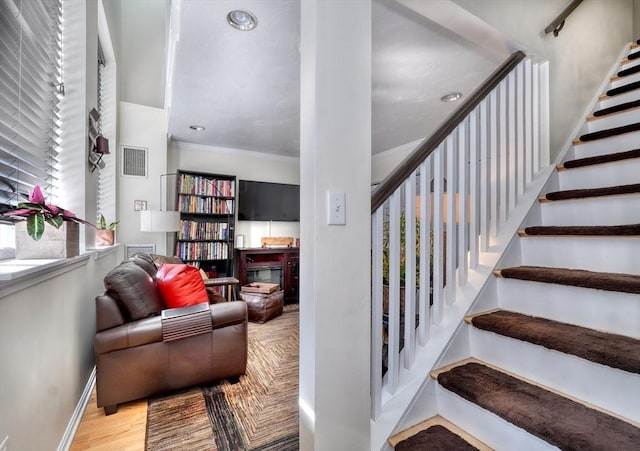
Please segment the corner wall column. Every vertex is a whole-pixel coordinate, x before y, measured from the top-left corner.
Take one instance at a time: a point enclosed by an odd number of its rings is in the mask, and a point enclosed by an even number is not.
[[[371,0],[334,1],[330,0],[301,0],[301,147],[300,170],[301,178],[300,354],[300,445],[302,450],[364,450],[370,447],[370,234],[371,132]],[[327,225],[328,195],[329,191],[346,193],[346,225]]]

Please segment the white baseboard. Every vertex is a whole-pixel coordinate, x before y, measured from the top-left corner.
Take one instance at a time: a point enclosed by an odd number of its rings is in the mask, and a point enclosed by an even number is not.
[[[80,423],[84,412],[89,401],[96,381],[96,369],[95,365],[88,379],[83,392],[70,419],[62,438],[58,446],[57,451],[68,451],[70,448]]]

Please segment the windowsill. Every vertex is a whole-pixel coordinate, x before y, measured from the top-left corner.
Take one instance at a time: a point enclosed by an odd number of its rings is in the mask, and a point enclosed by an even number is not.
[[[98,260],[118,251],[121,245],[116,244],[112,246],[102,247],[88,250],[84,253],[78,256],[64,259],[23,259],[25,260],[14,259],[0,260],[0,298],[24,289],[30,286],[72,270],[81,266],[86,265],[90,258],[93,257]]]

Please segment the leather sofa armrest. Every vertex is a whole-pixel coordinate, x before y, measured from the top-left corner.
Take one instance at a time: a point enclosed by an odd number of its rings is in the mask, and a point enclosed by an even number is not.
[[[96,307],[96,331],[98,332],[122,325],[125,323],[124,317],[115,299],[106,293],[102,295],[98,295],[95,299]]]
[[[184,307],[163,310],[161,314],[163,341],[167,342],[202,334],[212,332],[212,321],[210,315],[208,302],[198,304]]]
[[[212,317],[213,329],[216,329],[232,325],[246,323],[247,321],[247,307],[245,302],[241,301],[232,301],[230,302],[219,303],[210,305],[211,317]]]
[[[101,354],[122,349],[126,349],[162,341],[162,332],[160,316],[158,315],[127,323],[120,326],[111,328],[97,333],[95,337],[94,348],[96,353]]]

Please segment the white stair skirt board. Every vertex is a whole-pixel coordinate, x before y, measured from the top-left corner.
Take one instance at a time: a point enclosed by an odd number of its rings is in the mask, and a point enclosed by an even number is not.
[[[640,142],[640,132],[637,131],[611,137],[582,143],[574,145],[574,153],[576,159],[601,155],[605,155],[613,153],[636,149]]]
[[[437,392],[438,412],[444,417],[497,451],[504,450],[518,450],[537,451],[558,450],[558,448],[549,444],[496,415],[480,407],[445,389],[438,384]]]
[[[636,238],[632,237],[534,237],[519,237],[523,265],[582,269],[591,271],[633,274],[640,274],[640,265],[638,261],[640,254],[640,236]]]
[[[501,309],[517,312],[528,315],[546,318],[566,323],[640,339],[640,298],[637,294],[623,293],[561,285],[511,279],[497,279],[498,304]]]
[[[609,114],[605,116],[602,116],[587,122],[587,133],[605,130],[640,122],[640,107],[637,107],[616,113]]]
[[[640,183],[640,158],[635,158],[614,162],[558,171],[559,189],[564,190],[580,189]],[[640,141],[637,146],[640,147]]]
[[[473,357],[529,380],[559,392],[564,396],[574,398],[593,405],[635,422],[640,421],[640,375],[616,369],[530,343],[479,329],[469,325],[471,352]]]
[[[611,87],[607,89],[615,88],[626,85],[626,84],[635,82],[640,81],[640,73],[635,73],[637,74],[633,74],[621,77],[615,80],[611,81],[610,86]],[[616,71],[616,75],[617,73],[619,71]]]
[[[632,101],[637,100],[640,95],[640,90],[633,90],[628,92],[612,96],[608,96],[599,101],[595,109],[594,110],[607,108],[624,103]]]
[[[615,225],[640,223],[640,209],[638,205],[640,194],[629,194],[631,195],[611,196],[593,198],[547,202],[541,203],[541,215],[544,225],[576,225],[576,221],[580,225]]]

